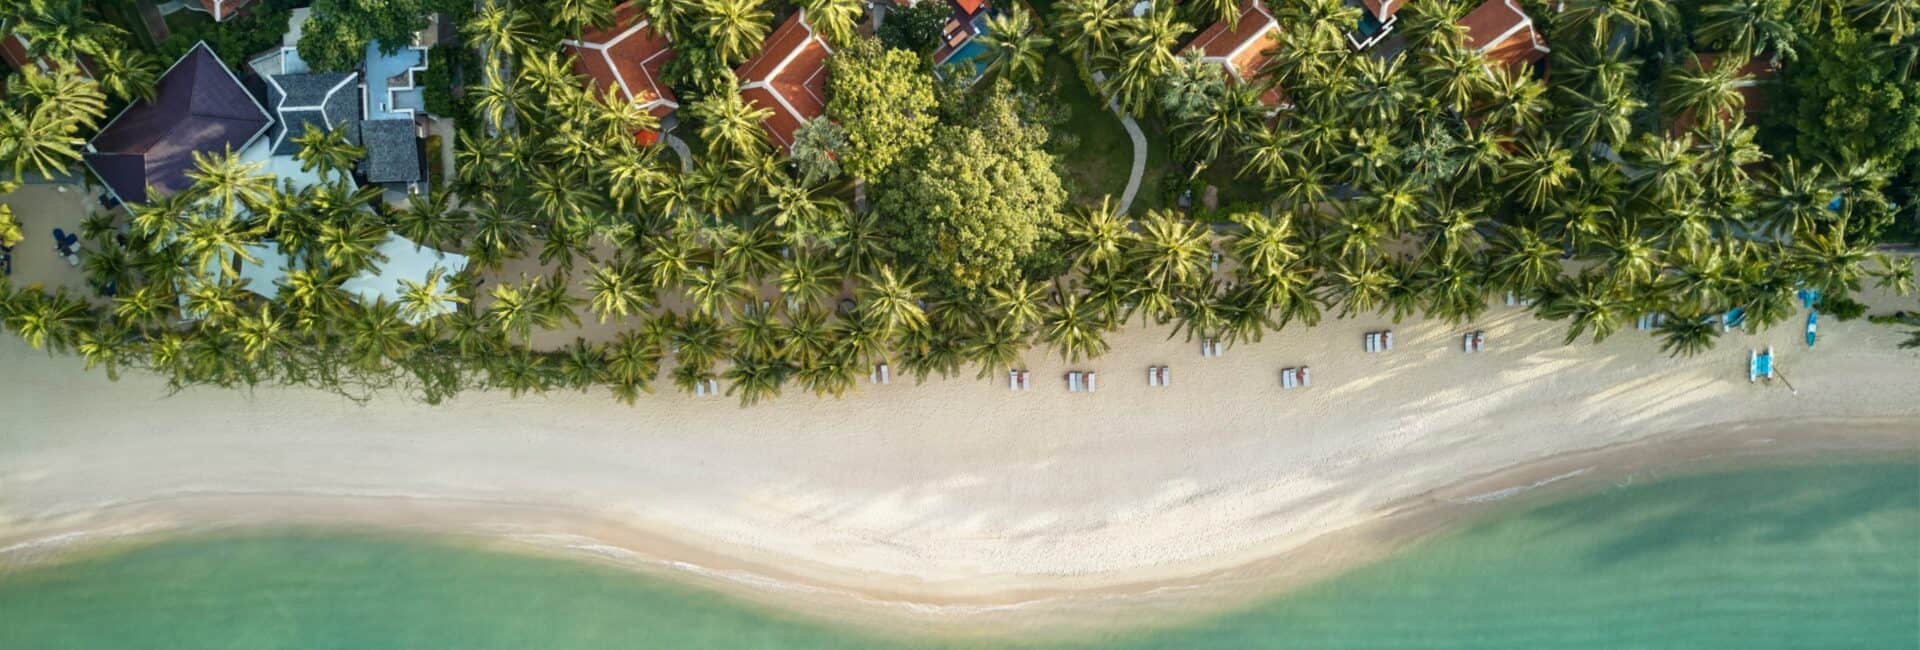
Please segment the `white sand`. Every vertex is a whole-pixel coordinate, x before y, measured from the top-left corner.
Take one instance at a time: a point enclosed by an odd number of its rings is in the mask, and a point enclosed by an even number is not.
[[[1562,324],[1535,321],[1519,309],[1496,307],[1476,326],[1402,323],[1389,354],[1362,354],[1361,333],[1386,326],[1369,318],[1291,329],[1211,359],[1160,329],[1131,328],[1114,336],[1111,355],[1073,367],[1100,371],[1098,394],[1066,393],[1061,362],[1032,353],[1033,391],[1010,394],[1003,377],[867,386],[839,402],[791,394],[771,404],[741,410],[732,400],[660,394],[626,407],[599,393],[520,398],[478,393],[438,408],[387,398],[363,407],[307,390],[193,391],[167,398],[159,382],[135,373],[116,383],[8,340],[0,344],[0,549],[195,502],[169,511],[170,525],[215,518],[261,521],[379,509],[415,524],[464,508],[467,527],[611,555],[684,562],[760,585],[803,585],[895,603],[967,605],[974,614],[1048,593],[1127,590],[1188,581],[1276,556],[1472,478],[1577,451],[1761,421],[1809,442],[1856,425],[1891,437],[1895,451],[1920,450],[1920,352],[1895,348],[1903,333],[1863,321],[1823,324],[1820,346],[1810,352],[1796,323],[1757,336],[1729,335],[1715,351],[1690,360],[1670,360],[1648,334],[1628,330],[1599,345],[1561,346]],[[1747,348],[1769,344],[1779,350],[1779,365],[1798,390],[1747,383]],[[1276,370],[1307,363],[1313,387],[1282,392]],[[1486,329],[1489,351],[1463,355],[1460,333]],[[1171,388],[1146,387],[1148,365],[1172,366]],[[1574,467],[1527,479],[1519,487],[1577,475]],[[1506,496],[1496,484],[1459,498]],[[1740,444],[1785,443],[1769,434]]]

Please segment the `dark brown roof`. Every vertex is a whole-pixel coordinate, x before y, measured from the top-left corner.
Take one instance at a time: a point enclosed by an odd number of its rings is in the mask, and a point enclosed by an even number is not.
[[[742,85],[741,96],[753,105],[773,112],[763,125],[774,142],[784,150],[791,146],[794,132],[805,122],[824,114],[825,96],[826,59],[831,53],[825,42],[814,34],[804,19],[804,12],[797,12],[770,35],[763,44],[762,50],[735,71]]]
[[[216,21],[224,20],[237,12],[243,7],[252,2],[252,0],[198,0],[198,4],[209,13],[213,15]]]
[[[272,118],[204,42],[198,43],[157,80],[154,101],[135,101],[112,120],[89,143],[85,161],[120,199],[133,204],[149,200],[149,185],[162,196],[183,190],[193,183],[186,175],[194,166],[193,153],[239,152],[265,131]]]

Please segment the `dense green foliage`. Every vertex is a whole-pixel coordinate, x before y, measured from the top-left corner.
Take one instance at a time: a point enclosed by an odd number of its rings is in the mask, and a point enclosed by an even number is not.
[[[1112,328],[1142,322],[1235,345],[1331,315],[1473,321],[1501,294],[1530,299],[1538,316],[1566,323],[1566,342],[1606,339],[1642,313],[1673,316],[1655,335],[1676,356],[1710,351],[1719,333],[1700,321],[1739,307],[1752,328],[1775,326],[1794,314],[1793,289],[1820,288],[1830,305],[1847,306],[1869,285],[1910,292],[1913,259],[1874,248],[1913,215],[1915,31],[1897,1],[1566,0],[1564,13],[1524,1],[1553,50],[1547,75],[1482,59],[1452,22],[1470,6],[1453,0],[1410,4],[1399,12],[1407,49],[1392,62],[1353,54],[1344,40],[1356,10],[1336,0],[1269,0],[1281,26],[1268,65],[1233,78],[1178,49],[1221,4],[1161,2],[1140,17],[1107,0],[1059,0],[1045,17],[996,17],[985,80],[932,79],[913,11],[895,11],[878,39],[844,34],[829,76],[827,118],[807,124],[790,153],[770,142],[761,125],[772,112],[742,99],[729,68],[756,51],[780,8],[757,0],[650,0],[646,9],[680,56],[668,76],[681,103],[677,136],[693,142],[691,165],[631,137],[658,124],[633,104],[587,91],[558,42],[611,20],[609,0],[494,0],[462,24],[462,35],[486,56],[465,81],[470,108],[458,139],[452,190],[390,208],[339,184],[288,191],[229,158],[203,159],[197,189],[132,210],[127,246],[111,238],[114,216],[89,223],[84,266],[100,297],[15,289],[0,291],[0,321],[35,345],[76,352],[97,366],[151,368],[183,384],[311,383],[352,393],[402,384],[433,400],[477,385],[519,391],[603,386],[624,400],[666,384],[689,393],[717,383],[749,405],[789,388],[839,397],[882,360],[915,377],[1004,372],[1036,348],[1074,361],[1102,355]],[[1169,159],[1171,192],[1231,182],[1237,206],[1203,213],[1071,199],[1057,160],[1081,131],[1059,123],[1062,89],[1115,104],[1148,126],[1150,155]],[[9,95],[0,151],[11,164],[70,166],[75,133],[99,118],[72,100],[100,95],[94,83],[46,76]],[[369,251],[388,232],[471,256],[475,265],[455,278],[423,278],[400,304],[362,304],[340,291],[341,274],[379,262]],[[278,291],[247,287],[217,270],[248,244],[271,237],[302,262]],[[581,309],[621,328],[608,339],[555,345],[537,334],[574,327]],[[316,135],[302,160],[338,179],[356,152]],[[359,3],[334,21],[356,25],[395,5]],[[1747,61],[1779,59],[1777,81],[1743,77]],[[1748,94],[1764,102],[1769,129],[1750,124]],[[518,257],[538,272],[510,277],[500,269]],[[846,4],[820,0],[814,10],[852,16]],[[1112,120],[1098,110],[1076,110],[1072,120]],[[1080,75],[1039,74],[1077,65]]]
[[[198,42],[204,41],[231,68],[242,71],[248,58],[280,46],[290,27],[291,9],[302,4],[301,0],[258,0],[249,5],[246,11],[219,22],[208,20],[195,21],[180,29],[175,29],[157,48],[160,58],[170,63],[185,53]]]
[[[906,155],[928,143],[934,123],[933,77],[923,67],[918,57],[909,52],[884,48],[869,40],[846,47],[830,60],[827,115],[845,128],[849,146],[841,166],[848,173],[859,178],[874,178],[887,171]]]
[[[348,71],[363,61],[368,43],[379,43],[383,51],[393,52],[411,44],[413,33],[427,26],[427,15],[433,3],[429,0],[316,0],[302,29],[301,39],[297,46],[300,57],[317,71]]]
[[[924,54],[930,54],[938,47],[943,26],[952,15],[950,7],[941,2],[924,2],[911,7],[890,7],[887,19],[875,34],[886,47]]]

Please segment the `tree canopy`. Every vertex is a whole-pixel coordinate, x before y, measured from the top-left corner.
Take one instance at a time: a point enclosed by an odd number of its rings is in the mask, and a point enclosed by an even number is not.
[[[842,50],[830,62],[827,114],[844,128],[849,147],[841,163],[847,173],[859,178],[876,178],[914,150],[928,143],[935,121],[935,103],[932,75],[921,65],[919,57],[909,52],[884,48],[870,41],[862,41]]]

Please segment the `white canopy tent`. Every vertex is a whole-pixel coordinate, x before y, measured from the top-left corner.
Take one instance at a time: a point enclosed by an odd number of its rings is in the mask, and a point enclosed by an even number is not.
[[[392,233],[376,249],[387,260],[375,268],[355,276],[342,284],[342,289],[369,304],[382,300],[396,304],[405,289],[402,280],[424,285],[436,269],[441,270],[441,282],[446,282],[466,267],[468,260],[465,256],[440,251],[422,246]],[[442,300],[439,313],[450,313],[456,309],[454,300]],[[410,320],[417,323],[419,314]]]

